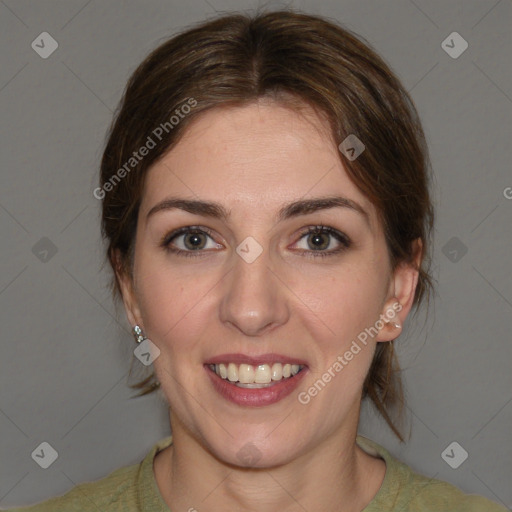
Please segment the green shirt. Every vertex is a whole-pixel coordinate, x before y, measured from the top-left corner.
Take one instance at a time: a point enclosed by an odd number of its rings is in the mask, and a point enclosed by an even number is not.
[[[153,460],[157,452],[172,444],[172,435],[157,442],[141,463],[124,467],[114,471],[102,479],[78,485],[63,495],[29,507],[10,509],[11,512],[171,512],[162,498],[156,482],[153,470]],[[409,467],[393,457],[386,449],[365,437],[357,436],[357,444],[368,453],[382,458],[386,463],[386,472],[382,485],[374,498],[362,512],[382,512],[387,511],[418,512],[506,512],[506,508],[478,495],[468,495],[449,483],[423,476],[414,472]]]

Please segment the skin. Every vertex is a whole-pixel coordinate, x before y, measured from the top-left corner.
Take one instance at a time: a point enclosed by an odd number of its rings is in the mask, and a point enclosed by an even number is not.
[[[153,366],[169,405],[173,444],[155,457],[154,470],[159,490],[171,510],[204,510],[291,511],[316,510],[359,511],[370,502],[382,484],[386,468],[384,461],[364,453],[355,442],[359,417],[361,391],[376,345],[397,338],[401,328],[388,323],[306,406],[297,401],[298,392],[307,390],[350,346],[355,337],[398,302],[402,308],[393,320],[402,326],[411,308],[419,273],[411,266],[401,265],[392,273],[382,227],[374,207],[349,179],[326,122],[308,107],[301,112],[270,101],[260,101],[240,107],[216,108],[196,118],[178,144],[150,169],[146,181],[137,226],[133,275],[118,273],[129,322],[140,326],[161,351]],[[274,352],[306,360],[309,369],[298,390],[274,405],[248,408],[228,402],[214,390],[203,366],[207,359],[223,353],[261,354]],[[274,215],[283,205],[298,199],[340,195],[356,201],[368,212],[369,224],[360,213],[348,208],[331,208],[277,222]],[[162,237],[183,226],[203,226],[214,233],[200,238],[202,256],[185,257],[166,251],[160,244]],[[173,209],[146,216],[157,203],[170,197],[216,201],[232,212],[227,221]],[[343,251],[326,257],[313,257],[314,246],[303,228],[322,224],[346,234],[353,243]],[[249,235],[264,248],[260,256],[249,265],[234,250]],[[256,455],[249,465],[241,460],[239,452],[247,443]],[[334,237],[323,235],[324,253],[342,246]],[[179,236],[170,245],[185,250],[191,237]],[[421,247],[419,239],[416,243],[418,266]]]

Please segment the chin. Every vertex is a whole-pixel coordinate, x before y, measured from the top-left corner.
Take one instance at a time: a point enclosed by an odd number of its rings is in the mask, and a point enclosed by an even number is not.
[[[271,440],[267,437],[259,437],[259,440],[254,437],[248,436],[237,436],[236,440],[227,436],[226,443],[222,446],[218,446],[218,443],[214,441],[211,446],[211,451],[217,459],[229,465],[244,468],[266,469],[286,464],[299,456],[300,445],[287,435],[286,441],[276,438]]]

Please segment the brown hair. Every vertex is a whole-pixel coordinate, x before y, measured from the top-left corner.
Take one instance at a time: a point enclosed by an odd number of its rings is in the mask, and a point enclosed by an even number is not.
[[[434,215],[429,193],[429,157],[424,135],[417,112],[409,95],[388,66],[361,37],[325,18],[289,10],[260,13],[254,15],[230,14],[202,23],[171,38],[151,52],[130,78],[111,128],[101,162],[102,233],[108,242],[107,255],[112,268],[120,272],[131,272],[137,217],[146,174],[149,168],[179,141],[189,123],[202,112],[215,107],[242,105],[262,97],[270,97],[285,103],[294,98],[313,107],[327,118],[334,140],[338,144],[353,133],[365,144],[366,150],[353,162],[339,153],[349,177],[375,206],[383,224],[392,268],[403,262],[413,264],[413,241],[419,237],[423,245],[418,283],[413,303],[417,308],[426,294],[429,300],[433,286],[430,274],[430,239]],[[399,411],[395,418],[401,419],[404,399],[399,367],[392,342],[378,343],[370,370],[364,383],[362,398],[369,397],[399,439],[404,440],[391,415],[399,405]],[[137,149],[143,146],[158,126],[166,126],[156,146],[130,169],[126,165]],[[139,395],[153,391],[158,385],[154,373],[131,388],[143,389]],[[168,121],[186,103],[195,106],[175,124]],[[115,275],[113,282],[113,293],[119,296],[119,283]],[[115,259],[118,250],[122,261]]]

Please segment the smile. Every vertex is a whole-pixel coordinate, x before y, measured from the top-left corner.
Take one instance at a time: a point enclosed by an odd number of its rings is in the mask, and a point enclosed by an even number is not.
[[[249,364],[238,364],[231,362],[230,363],[210,364],[209,368],[217,374],[222,379],[234,384],[239,387],[257,389],[271,386],[278,382],[288,379],[298,374],[304,367],[304,365],[286,363],[262,364],[255,365]]]
[[[305,360],[296,359],[286,355],[270,354],[252,355],[237,353],[219,355],[206,361],[204,367],[214,390],[227,401],[243,407],[258,407],[269,406],[281,401],[295,391],[308,373],[308,366]]]

